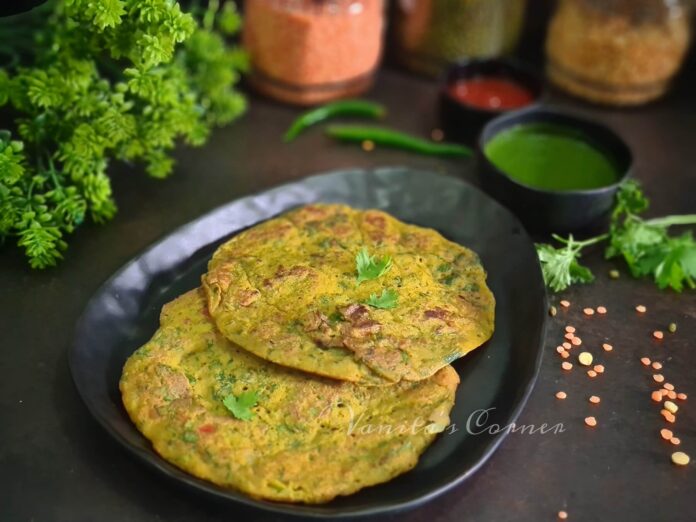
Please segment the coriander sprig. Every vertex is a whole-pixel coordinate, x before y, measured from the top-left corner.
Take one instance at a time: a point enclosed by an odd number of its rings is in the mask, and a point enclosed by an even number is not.
[[[392,266],[392,259],[389,255],[377,260],[375,255],[370,255],[366,247],[362,247],[356,256],[357,285],[365,281],[377,279],[388,272]]]
[[[372,307],[382,309],[391,309],[397,306],[398,302],[398,295],[395,290],[389,289],[384,289],[379,297],[376,293],[372,293],[369,297],[364,303],[365,304]]]
[[[251,410],[258,402],[258,394],[254,391],[243,392],[238,396],[231,394],[227,396],[223,399],[223,404],[233,415],[237,419],[246,421],[250,420],[255,416]]]
[[[696,224],[696,215],[674,215],[645,220],[639,214],[647,209],[649,203],[637,181],[628,181],[622,185],[618,191],[608,233],[577,242],[571,234],[567,239],[553,234],[554,239],[564,246],[557,248],[548,244],[536,244],[544,278],[548,287],[558,292],[575,283],[588,283],[594,279],[592,272],[578,262],[583,248],[607,240],[608,244],[605,251],[606,259],[622,257],[634,277],[651,276],[661,290],[669,287],[680,293],[684,287],[696,288],[696,243],[690,230],[678,236],[671,236],[668,231],[671,226]]]

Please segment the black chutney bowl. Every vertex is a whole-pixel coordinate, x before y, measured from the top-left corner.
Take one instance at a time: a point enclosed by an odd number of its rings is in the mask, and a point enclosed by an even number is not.
[[[566,113],[547,109],[531,108],[499,117],[489,122],[480,133],[477,149],[477,167],[482,187],[491,195],[514,212],[529,230],[540,232],[571,232],[597,227],[605,222],[613,205],[616,192],[621,184],[631,174],[633,162],[631,150],[619,136],[605,125]],[[526,185],[512,178],[492,163],[485,154],[486,144],[500,132],[514,126],[539,123],[552,124],[573,130],[586,142],[607,156],[614,164],[617,174],[614,183],[594,189],[564,190],[547,190]]]
[[[471,144],[475,143],[483,126],[491,120],[501,115],[533,106],[541,99],[543,92],[543,82],[539,75],[535,74],[532,69],[516,61],[508,59],[478,59],[458,62],[451,65],[447,68],[441,81],[439,92],[439,112],[440,124],[447,140]],[[486,78],[507,80],[518,85],[528,91],[533,101],[523,107],[509,108],[485,108],[467,104],[454,98],[450,93],[451,86],[462,79],[473,79],[476,78]]]

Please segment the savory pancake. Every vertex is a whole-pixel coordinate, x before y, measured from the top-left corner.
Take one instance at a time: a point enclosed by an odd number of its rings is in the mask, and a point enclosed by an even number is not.
[[[202,280],[208,299],[209,310],[219,329],[227,338],[260,357],[286,366],[329,377],[356,382],[383,384],[427,378],[454,360],[484,343],[493,334],[495,299],[486,285],[486,274],[476,254],[467,248],[447,240],[435,231],[403,223],[383,212],[375,210],[359,211],[343,205],[310,205],[260,224],[239,234],[221,246],[215,253]],[[358,260],[365,268],[364,273],[357,271]]]
[[[318,377],[282,367],[261,359],[227,341],[217,330],[207,311],[203,292],[195,289],[163,307],[160,327],[151,340],[132,355],[125,365],[120,385],[124,405],[132,420],[161,456],[183,470],[224,487],[234,488],[255,497],[290,502],[320,503],[390,479],[412,468],[423,451],[448,424],[458,377],[450,366],[445,367],[429,379],[386,387],[364,387],[352,383]]]

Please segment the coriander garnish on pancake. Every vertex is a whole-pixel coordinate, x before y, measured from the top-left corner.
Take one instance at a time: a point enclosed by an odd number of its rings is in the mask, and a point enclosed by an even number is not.
[[[350,494],[367,486],[385,482],[415,466],[421,453],[448,424],[459,376],[449,365],[428,379],[418,382],[404,382],[388,387],[365,386],[313,376],[265,361],[231,343],[217,331],[207,312],[204,293],[194,289],[163,307],[160,327],[149,342],[136,351],[126,362],[120,384],[123,402],[131,419],[162,457],[191,474],[224,487],[234,488],[254,497],[279,501],[313,503],[326,502],[337,496]]]
[[[202,280],[206,292],[210,314],[224,336],[260,357],[282,365],[333,378],[357,382],[381,384],[425,379],[489,339],[494,327],[494,297],[486,285],[486,274],[476,254],[467,248],[447,240],[433,230],[406,224],[381,211],[353,209],[347,206],[318,204],[304,207],[246,230],[225,243],[216,251]]]

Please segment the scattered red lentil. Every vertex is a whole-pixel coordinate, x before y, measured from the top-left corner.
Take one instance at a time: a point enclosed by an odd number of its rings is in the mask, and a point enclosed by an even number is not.
[[[367,152],[374,150],[375,146],[374,142],[370,140],[364,140],[361,144],[362,149]]]
[[[606,351],[611,351],[613,350],[613,346],[607,343],[604,343],[602,346],[602,348]]]
[[[582,344],[582,339],[579,337],[573,337],[573,339],[571,341],[572,344],[576,346],[578,346]]]
[[[565,331],[569,333],[575,333],[576,330],[575,327],[569,325],[565,327]]]
[[[687,399],[687,395],[684,393],[678,393],[677,396],[677,398],[681,400],[685,400]]]
[[[561,300],[559,304],[563,307],[565,308],[569,307],[571,303],[569,301],[565,300]]]
[[[562,345],[565,349],[570,349],[572,348],[572,344],[571,343],[566,341],[567,342],[563,342]]]
[[[669,382],[665,382],[662,386],[667,390],[671,391],[674,390],[674,386],[670,383]]]
[[[565,351],[562,354],[561,352],[561,357],[565,359],[566,359],[570,356],[569,352]]]
[[[667,397],[672,400],[673,400],[677,398],[677,396],[676,392],[670,390],[669,392],[668,390]]]
[[[434,128],[431,132],[431,139],[434,141],[442,141],[444,138],[444,131],[438,128]]]
[[[571,370],[573,366],[572,363],[565,361],[561,364],[562,369],[567,370]]]
[[[669,392],[669,391],[663,388],[664,389],[659,390],[661,394],[662,397],[668,396]]]
[[[662,400],[662,395],[660,391],[658,390],[656,390],[652,392],[651,397],[655,402],[661,402]]]
[[[602,306],[598,306],[596,310],[598,314],[606,314],[607,312],[607,311],[606,307]]]
[[[640,359],[641,363],[646,366],[649,366],[651,363],[650,359],[648,357],[644,357]]]
[[[587,426],[594,427],[597,425],[597,421],[595,417],[591,416],[585,418],[585,423]]]
[[[558,514],[558,518],[562,520],[566,520],[568,517],[568,513],[565,511],[559,511]]]
[[[592,395],[594,396],[589,397],[589,402],[595,404],[601,403],[599,402],[601,401],[600,397],[596,396]]]
[[[590,378],[593,378],[597,376],[597,372],[593,370],[588,370],[587,373]]]
[[[566,351],[564,347],[559,345],[556,348],[557,353],[561,354]]]
[[[656,370],[658,370],[662,369],[662,364],[658,362],[653,362],[652,364],[652,368]]]
[[[657,330],[653,332],[653,337],[659,340],[662,340],[664,336],[664,333],[661,331]]]
[[[639,305],[635,307],[636,311],[640,313],[644,313],[648,310],[647,309],[644,305]]]
[[[583,313],[588,316],[594,315],[595,311],[593,308],[588,307],[583,309]]]
[[[575,335],[572,333],[566,333],[563,337],[569,341],[573,341],[571,340],[575,338]]]
[[[680,440],[678,437],[673,437],[668,441],[674,445],[679,445],[681,441]]]
[[[660,434],[662,438],[669,441],[673,438],[673,432],[666,428],[664,428],[660,430]]]
[[[555,396],[556,396],[557,399],[562,399],[560,400],[566,399],[567,395],[564,391],[558,391]]]
[[[593,369],[594,369],[595,372],[600,373],[598,374],[604,373],[605,369],[603,365],[599,364],[597,365],[595,365]]]
[[[653,378],[656,382],[661,383],[664,381],[664,376],[661,374],[655,374],[654,373]]]
[[[664,417],[667,422],[673,423],[677,420],[676,419],[675,415],[670,412],[666,409],[662,409],[660,413]]]

